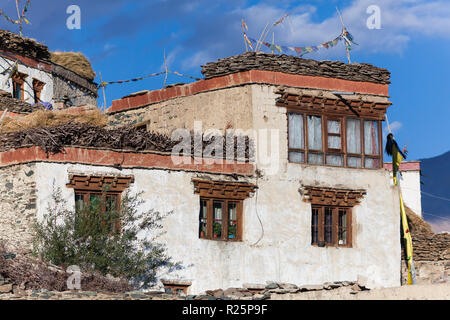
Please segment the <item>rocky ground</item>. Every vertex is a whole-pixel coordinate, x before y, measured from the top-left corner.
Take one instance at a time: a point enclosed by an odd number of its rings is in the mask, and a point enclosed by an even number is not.
[[[175,295],[168,292],[150,292],[146,293],[138,292],[116,293],[85,291],[76,291],[54,292],[43,289],[23,290],[10,284],[0,286],[0,300],[368,300],[450,300],[450,283],[405,286],[390,288],[368,289],[364,284],[363,278],[360,282],[335,282],[322,285],[298,286],[285,283],[269,283],[261,288],[231,288],[224,290],[220,289],[208,291],[200,295]]]

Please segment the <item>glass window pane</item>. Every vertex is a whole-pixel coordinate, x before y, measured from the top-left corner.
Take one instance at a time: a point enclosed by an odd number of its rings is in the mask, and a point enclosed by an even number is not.
[[[231,239],[236,239],[237,237],[237,204],[235,203],[229,203],[228,208],[228,238]]]
[[[300,163],[304,163],[304,153],[302,152],[289,152],[289,161],[291,162]]]
[[[308,123],[308,148],[311,150],[322,150],[322,136],[321,117],[319,116],[309,116],[307,117]]]
[[[344,210],[340,209],[339,212],[339,217],[338,226],[339,230],[338,237],[338,244],[343,245],[343,244],[347,244],[347,212]]]
[[[116,210],[117,200],[117,195],[108,195],[106,198],[106,209],[107,211],[111,211]]]
[[[332,228],[332,209],[330,208],[325,208],[324,217],[324,241],[329,244],[331,244],[333,241]]]
[[[308,156],[308,163],[313,164],[323,164],[323,156],[324,155],[320,154],[309,153]]]
[[[14,98],[18,99],[22,99],[22,89],[20,84],[14,81],[13,84],[13,86]]]
[[[304,149],[304,135],[303,120],[303,116],[300,114],[293,113],[289,113],[289,148],[300,149]]]
[[[200,238],[206,237],[207,235],[207,201],[201,199],[200,204],[199,223],[199,234]]]
[[[326,160],[326,161],[328,165],[337,166],[343,166],[343,156],[341,155],[327,155]]]
[[[336,149],[340,150],[341,148],[341,137],[339,136],[328,136],[328,148],[332,149]]]
[[[377,131],[378,125],[377,121],[364,121],[364,134],[365,154],[374,155],[378,155],[379,153],[378,139],[378,135]]]
[[[118,196],[114,194],[112,196],[111,194],[106,196],[106,206],[105,217],[104,215],[105,222],[109,227],[109,232],[112,232],[113,230],[120,231],[117,229],[119,222],[118,217],[118,213],[116,210]]]
[[[90,205],[94,210],[98,208],[101,204],[101,195],[99,194],[90,194],[89,197]]]
[[[365,161],[365,168],[371,168],[373,169],[380,168],[380,160],[378,159],[366,158]]]
[[[318,238],[318,233],[319,215],[319,211],[317,208],[313,208],[312,211],[311,234],[312,244],[314,244],[318,243],[319,239]]]
[[[83,209],[84,207],[84,195],[82,194],[77,194],[76,192],[75,197],[75,207],[76,211],[79,211]]]
[[[347,151],[348,153],[359,154],[361,153],[361,137],[360,124],[360,120],[356,119],[347,119],[346,127],[347,143]]]
[[[222,236],[222,226],[223,222],[222,218],[223,210],[223,203],[219,201],[214,201],[213,204],[213,234],[214,238],[221,238]]]
[[[361,158],[359,157],[348,157],[347,160],[347,165],[348,167],[361,168]]]
[[[328,125],[327,127],[328,133],[339,134],[340,134],[340,121],[336,120],[328,120]]]

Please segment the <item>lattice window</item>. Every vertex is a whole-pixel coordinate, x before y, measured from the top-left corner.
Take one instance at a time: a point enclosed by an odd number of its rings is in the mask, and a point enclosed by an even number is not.
[[[283,95],[277,100],[277,105],[287,108],[288,142],[288,158],[290,162],[343,167],[377,169],[382,167],[382,150],[381,123],[384,119],[384,115],[391,102],[370,102],[359,99],[350,100],[334,98],[328,98],[321,96],[300,95],[287,92],[278,92]]]
[[[242,240],[243,217],[243,203],[245,199],[249,197],[251,193],[255,191],[256,186],[244,183],[227,182],[219,181],[193,180],[195,188],[195,194],[200,194],[199,231],[199,238],[206,239],[232,241],[238,241]]]
[[[41,93],[45,85],[46,84],[36,79],[33,79],[33,86],[34,102],[37,103],[41,102]]]
[[[27,75],[19,72],[15,72],[12,76],[13,88],[13,98],[15,98],[21,100],[25,100],[24,96],[25,90],[24,88],[25,80],[27,77]]]
[[[91,208],[103,203],[101,210],[105,224],[110,226],[111,232],[120,232],[120,221],[116,219],[115,221],[109,221],[108,213],[120,211],[121,194],[134,181],[134,177],[130,176],[126,177],[110,176],[84,175],[69,175],[69,182],[66,186],[74,189],[75,205],[76,212],[79,213],[87,211]]]
[[[360,190],[342,189],[312,186],[303,186],[304,201],[310,202],[312,206],[311,219],[311,244],[315,246],[333,246],[352,247],[352,207],[358,204],[366,193],[365,190]]]

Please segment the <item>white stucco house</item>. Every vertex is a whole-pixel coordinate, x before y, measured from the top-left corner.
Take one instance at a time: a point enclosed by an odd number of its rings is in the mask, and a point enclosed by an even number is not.
[[[89,78],[76,72],[73,67],[75,59],[80,59],[80,54],[70,53],[63,53],[71,58],[61,59],[62,53],[52,55],[46,46],[32,39],[26,38],[6,30],[0,30],[0,90],[9,94],[10,98],[15,99],[16,104],[11,101],[1,101],[0,106],[1,110],[19,114],[32,112],[32,106],[38,103],[46,103],[46,108],[50,104],[55,108],[64,108],[70,106],[79,106],[88,104],[97,106],[97,85],[93,82],[93,78]],[[89,62],[82,61],[90,66]],[[60,64],[53,62],[57,60]]]
[[[0,235],[8,235],[8,240],[26,246],[31,238],[27,225],[36,217],[41,217],[50,201],[53,183],[62,189],[69,206],[88,201],[90,193],[98,193],[104,183],[112,183],[111,196],[119,197],[126,188],[134,192],[143,191],[144,209],[153,208],[162,212],[175,212],[164,221],[165,234],[161,240],[167,245],[169,255],[186,266],[183,270],[160,275],[160,283],[166,287],[195,294],[209,289],[239,287],[245,284],[264,284],[268,281],[286,282],[301,285],[338,281],[356,281],[359,275],[367,277],[374,286],[389,287],[400,285],[401,261],[399,203],[398,188],[392,185],[389,171],[383,167],[381,125],[390,102],[388,93],[390,75],[387,70],[366,64],[348,64],[250,52],[221,60],[203,66],[204,80],[159,90],[138,92],[113,102],[107,113],[112,127],[128,124],[143,125],[149,130],[171,135],[178,129],[206,132],[214,130],[223,134],[228,130],[250,136],[254,142],[254,157],[212,163],[206,149],[198,155],[193,151],[175,161],[171,153],[145,150],[122,150],[84,146],[67,146],[62,154],[47,154],[36,146],[7,150],[0,153],[0,174],[7,180],[1,200]],[[7,232],[15,227],[16,233]]]

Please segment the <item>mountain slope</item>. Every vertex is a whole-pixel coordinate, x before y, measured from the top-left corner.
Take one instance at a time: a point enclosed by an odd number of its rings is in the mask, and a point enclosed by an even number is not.
[[[424,219],[432,224],[436,228],[438,224],[441,230],[450,231],[450,151],[436,157],[421,160],[421,166],[422,210]]]

